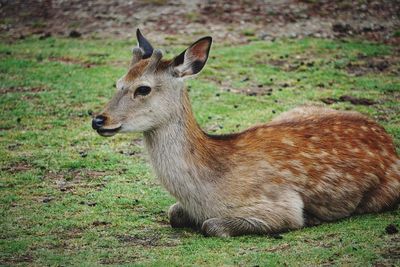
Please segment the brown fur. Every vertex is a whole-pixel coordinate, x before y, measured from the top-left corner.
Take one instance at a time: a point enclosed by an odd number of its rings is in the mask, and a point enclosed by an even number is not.
[[[343,205],[349,210],[347,215],[355,213],[375,212],[389,208],[399,201],[399,192],[395,190],[400,188],[399,162],[392,139],[380,125],[357,113],[331,110],[322,108],[308,107],[302,109],[315,109],[313,113],[298,116],[298,112],[285,115],[268,124],[257,126],[239,133],[223,136],[206,136],[198,126],[191,112],[189,100],[186,94],[183,104],[187,113],[186,135],[195,148],[195,153],[186,156],[204,165],[208,165],[221,172],[227,172],[227,167],[234,172],[237,165],[245,165],[250,169],[253,164],[255,169],[259,161],[266,161],[277,167],[273,177],[259,177],[265,181],[254,182],[254,187],[250,187],[246,190],[241,190],[241,198],[245,199],[260,193],[259,185],[268,180],[269,183],[279,185],[285,184],[294,187],[300,192],[305,204],[304,209],[309,213],[323,220],[330,221],[338,217],[327,214]],[[248,183],[248,173],[243,181],[230,181],[235,186],[240,186],[241,182]],[[320,204],[330,205],[332,210],[319,209]],[[326,198],[321,191],[330,191],[330,196]],[[337,174],[329,174],[328,169],[332,170]],[[290,175],[279,174],[287,171]]]

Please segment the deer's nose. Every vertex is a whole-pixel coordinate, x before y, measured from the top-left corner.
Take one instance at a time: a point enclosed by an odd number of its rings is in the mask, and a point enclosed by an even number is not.
[[[92,128],[96,130],[99,129],[104,126],[105,122],[107,118],[108,117],[106,117],[102,115],[99,115],[95,117],[92,121]]]

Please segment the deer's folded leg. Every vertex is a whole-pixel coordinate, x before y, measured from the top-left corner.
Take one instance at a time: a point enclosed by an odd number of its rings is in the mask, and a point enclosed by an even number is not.
[[[201,232],[206,236],[213,237],[211,236],[222,237],[227,237],[245,235],[250,234],[259,235],[271,233],[270,229],[266,223],[260,220],[255,218],[250,218],[232,217],[230,218],[212,218],[204,221],[201,228]]]
[[[195,222],[183,208],[180,203],[176,203],[170,207],[168,212],[168,216],[170,221],[170,224],[172,228],[196,228],[197,226],[196,222]]]

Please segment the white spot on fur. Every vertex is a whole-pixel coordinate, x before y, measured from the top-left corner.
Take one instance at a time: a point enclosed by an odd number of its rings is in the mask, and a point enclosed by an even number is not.
[[[320,138],[316,136],[313,136],[309,139],[311,140],[315,142],[321,141],[320,140]]]
[[[293,141],[286,137],[283,137],[281,141],[282,143],[292,146],[296,145],[295,144]]]

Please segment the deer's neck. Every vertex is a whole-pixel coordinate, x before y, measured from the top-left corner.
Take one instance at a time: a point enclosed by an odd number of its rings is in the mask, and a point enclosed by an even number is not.
[[[212,141],[200,128],[194,118],[187,92],[183,89],[182,96],[182,105],[179,111],[179,115],[169,122],[153,130],[144,133],[145,143],[149,153],[151,162],[158,177],[170,193],[180,200],[184,202],[186,198],[193,198],[193,190],[203,191],[211,190],[206,186],[213,183],[221,176],[222,167],[221,158],[218,154],[218,145],[213,145]]]

